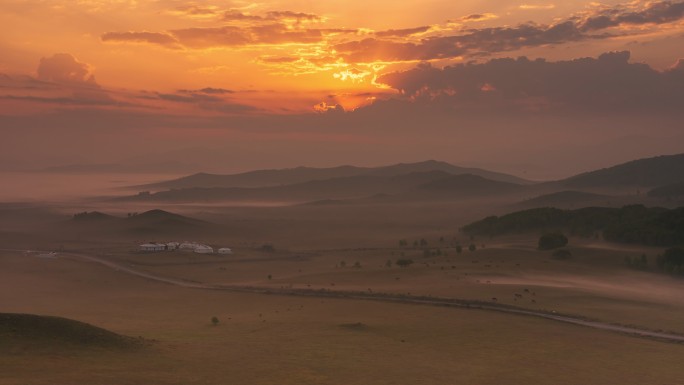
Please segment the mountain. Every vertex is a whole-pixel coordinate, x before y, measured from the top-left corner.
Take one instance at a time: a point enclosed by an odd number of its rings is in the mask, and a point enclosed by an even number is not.
[[[241,187],[245,188],[266,187],[295,184],[318,180],[323,180],[359,176],[372,176],[389,177],[422,172],[439,171],[455,175],[467,173],[481,176],[492,180],[523,184],[532,183],[514,176],[480,169],[458,167],[447,163],[430,160],[425,162],[400,164],[373,168],[350,166],[342,166],[330,168],[319,168],[301,167],[289,169],[260,170],[237,174],[227,175],[200,173],[173,180],[134,187],[141,189],[150,189],[154,190],[165,189],[196,188],[218,188]]]
[[[633,161],[607,168],[581,174],[556,182],[561,186],[569,188],[613,188],[636,187],[655,187],[684,181],[684,154],[678,154],[642,159]]]
[[[150,194],[142,194],[116,199],[131,201],[200,202],[223,201],[236,201],[305,202],[365,198],[382,194],[397,196],[405,194],[407,199],[431,198],[436,194],[456,197],[461,196],[484,195],[509,192],[524,187],[520,185],[504,182],[492,181],[482,177],[468,174],[455,176],[443,171],[426,171],[390,176],[360,175],[319,180],[280,186],[249,188],[191,188],[173,189]]]

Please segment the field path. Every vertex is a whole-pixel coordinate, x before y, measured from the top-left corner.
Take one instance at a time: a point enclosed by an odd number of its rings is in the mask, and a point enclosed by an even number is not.
[[[566,315],[549,312],[530,310],[508,305],[450,298],[432,297],[424,297],[385,293],[352,292],[323,289],[319,290],[230,285],[218,285],[160,276],[131,268],[104,258],[80,253],[60,253],[59,257],[68,257],[98,263],[114,270],[159,282],[187,288],[210,290],[221,290],[247,293],[347,299],[366,300],[408,304],[449,307],[493,311],[510,314],[535,317],[613,332],[654,339],[666,342],[684,343],[684,335],[658,331],[647,330],[633,327],[587,319],[577,316]]]

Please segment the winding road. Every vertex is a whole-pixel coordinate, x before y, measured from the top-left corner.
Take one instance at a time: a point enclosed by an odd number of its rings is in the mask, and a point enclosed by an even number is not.
[[[658,331],[654,331],[586,319],[579,317],[525,309],[507,305],[459,299],[432,297],[424,297],[383,293],[376,293],[337,291],[325,289],[317,290],[311,289],[273,288],[268,287],[210,284],[160,276],[131,268],[101,257],[86,254],[70,253],[59,253],[59,257],[68,257],[80,260],[94,262],[115,270],[150,280],[187,288],[210,290],[220,290],[247,293],[347,299],[366,300],[408,304],[449,307],[490,311],[540,318],[608,331],[653,339],[666,342],[679,343],[684,343],[684,335]]]

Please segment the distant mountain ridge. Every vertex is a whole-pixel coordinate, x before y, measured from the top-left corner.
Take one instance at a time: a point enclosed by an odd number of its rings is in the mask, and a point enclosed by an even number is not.
[[[402,163],[389,166],[370,168],[343,166],[328,168],[312,168],[304,167],[276,170],[259,170],[235,175],[195,174],[183,178],[137,187],[154,191],[116,199],[125,201],[195,202],[245,201],[282,204],[320,201],[357,200],[380,194],[407,201],[418,201],[502,196],[508,194],[520,204],[529,207],[534,205],[567,206],[586,204],[605,205],[639,203],[642,195],[636,192],[658,186],[676,185],[684,179],[684,154],[641,159],[555,181],[534,183],[514,176],[478,169],[469,169],[434,160],[416,163]],[[529,196],[538,196],[523,203],[519,200]]]
[[[656,187],[679,182],[684,182],[684,153],[674,155],[666,155],[635,160],[614,166],[577,175],[556,182],[567,188],[590,188],[613,187]]]
[[[287,169],[259,170],[236,174],[221,175],[217,174],[199,173],[173,180],[138,186],[137,188],[159,189],[200,188],[258,187],[267,187],[307,182],[317,180],[323,180],[359,176],[379,176],[390,177],[419,172],[441,171],[452,175],[469,174],[477,175],[491,180],[522,184],[530,184],[531,182],[515,176],[476,168],[467,168],[455,166],[445,162],[430,160],[416,163],[401,163],[389,166],[375,167],[360,167],[347,165],[329,168],[300,167]]]
[[[497,194],[514,191],[524,187],[519,184],[495,181],[471,174],[453,175],[444,171],[433,170],[391,176],[377,175],[361,175],[309,181],[279,186],[245,188],[241,187],[220,187],[206,188],[200,187],[171,189],[150,194],[141,194],[117,199],[127,201],[199,202],[234,201],[283,201],[299,203],[310,201],[366,198],[380,194],[388,196],[403,196],[407,199],[426,199],[450,197],[459,198]]]

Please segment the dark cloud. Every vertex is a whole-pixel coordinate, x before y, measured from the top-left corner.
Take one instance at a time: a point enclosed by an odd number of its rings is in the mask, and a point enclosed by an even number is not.
[[[211,94],[230,94],[235,93],[235,91],[221,88],[206,87],[201,89],[195,90],[180,90],[177,92],[182,93],[187,93],[192,94],[196,93]]]
[[[673,69],[660,72],[644,64],[629,63],[630,52],[610,52],[595,58],[585,58],[568,61],[551,62],[541,59],[533,60],[523,57],[516,59],[496,59],[480,64],[474,63],[449,66],[440,69],[424,64],[412,70],[387,74],[379,78],[378,82],[386,84],[399,91],[407,101],[445,106],[454,110],[470,110],[495,109],[499,111],[581,111],[630,114],[636,111],[657,111],[679,115],[684,112],[684,71]]]
[[[48,58],[41,58],[37,71],[38,79],[45,81],[73,85],[78,85],[97,86],[89,65],[78,61],[75,57],[67,53],[60,53]]]
[[[463,17],[463,20],[475,21],[484,19],[488,18],[487,15],[479,14],[473,14]]]
[[[412,35],[427,32],[432,28],[429,26],[421,26],[421,27],[402,29],[393,29],[382,31],[375,32],[375,35],[379,37],[403,37]]]
[[[601,11],[597,14],[589,17],[581,23],[581,29],[585,31],[590,31],[608,28],[623,25],[663,24],[681,20],[684,16],[684,2],[673,3],[669,1],[656,2],[648,3],[645,8],[638,11],[615,8]]]
[[[169,32],[177,38],[180,43],[184,46],[192,48],[204,48],[220,46],[239,46],[252,43],[253,39],[246,29],[233,26],[224,26],[226,27],[208,28],[192,28],[173,30]]]
[[[166,93],[158,93],[157,95],[159,99],[175,102],[184,103],[214,102],[222,102],[223,100],[221,98],[204,94],[198,93],[185,93],[181,94],[173,93],[174,94]]]
[[[341,57],[350,62],[430,60],[492,54],[539,46],[561,44],[586,40],[603,39],[619,36],[622,32],[616,31],[609,33],[605,29],[621,25],[664,24],[684,19],[684,2],[674,3],[665,1],[649,4],[641,10],[628,10],[618,7],[600,11],[584,18],[573,17],[551,25],[528,23],[510,27],[473,28],[463,30],[460,34],[449,36],[434,36],[415,41],[397,42],[382,38],[395,36],[390,33],[386,35],[376,34],[377,38],[342,43],[334,46]],[[484,15],[469,15],[466,20],[475,20],[485,17]]]
[[[239,103],[221,96],[234,93],[234,91],[218,88],[207,87],[199,90],[179,90],[175,93],[157,93],[153,94],[159,99],[177,103],[191,104],[203,110],[228,114],[234,114],[250,112],[259,110],[257,108]]]
[[[148,32],[107,32],[101,36],[101,40],[105,42],[134,42],[156,44],[171,48],[175,48],[179,47],[178,41],[172,36],[166,33]]]
[[[145,32],[109,32],[102,35],[101,40],[107,42],[141,42],[160,45],[171,48],[184,47],[198,49],[216,47],[226,47],[265,44],[296,43],[316,43],[322,41],[326,35],[342,33],[355,33],[357,30],[339,29],[292,28],[281,23],[268,23],[245,27],[234,26],[189,28],[172,30],[167,33]]]

